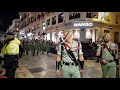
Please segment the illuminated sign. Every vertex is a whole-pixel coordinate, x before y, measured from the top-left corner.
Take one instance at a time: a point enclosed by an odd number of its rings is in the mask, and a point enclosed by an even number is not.
[[[93,23],[92,22],[75,22],[74,25],[74,27],[85,26],[91,26],[89,27],[93,26]]]

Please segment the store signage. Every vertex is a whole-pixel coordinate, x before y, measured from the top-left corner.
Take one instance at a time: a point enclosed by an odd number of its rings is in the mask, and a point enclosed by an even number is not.
[[[75,22],[74,25],[74,27],[85,26],[91,26],[89,27],[93,26],[93,23],[92,22]]]

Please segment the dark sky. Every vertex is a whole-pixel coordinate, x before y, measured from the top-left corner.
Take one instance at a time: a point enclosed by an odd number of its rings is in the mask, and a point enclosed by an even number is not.
[[[19,18],[19,14],[18,13],[20,12],[0,12],[0,31],[2,31],[6,32],[7,28],[12,24],[12,20],[17,19]]]

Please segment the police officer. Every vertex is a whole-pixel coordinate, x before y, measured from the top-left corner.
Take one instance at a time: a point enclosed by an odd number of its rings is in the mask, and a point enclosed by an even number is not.
[[[111,43],[111,38],[109,33],[105,33],[103,37],[104,42],[98,45],[99,46],[97,50],[97,53],[96,54],[99,60],[100,60],[102,71],[102,78],[115,78],[116,76],[116,65],[115,60],[119,59],[118,58],[118,48],[117,44],[116,44],[112,42]]]
[[[61,69],[63,78],[80,78],[80,73],[83,73],[84,61],[83,53],[81,48],[81,44],[78,44],[78,42],[72,39],[73,31],[65,30],[63,32],[64,36],[64,40],[66,40],[62,43],[64,44],[59,44],[57,52],[56,67],[56,74],[59,75],[60,75],[60,65],[61,63],[62,67]],[[69,51],[71,50],[75,57],[74,60],[75,58],[78,63],[76,63],[73,59],[72,57],[71,59],[69,55],[71,55],[67,53],[68,49]],[[79,56],[78,53],[78,49],[79,51]],[[62,49],[61,47],[62,45]]]
[[[6,40],[7,38],[6,43],[2,49],[2,56],[4,59],[4,63],[2,67],[3,69],[7,69],[4,71],[6,71],[5,76],[7,76],[9,78],[15,78],[15,74],[16,70],[18,67],[19,52],[19,46],[21,42],[16,38],[15,39],[14,33],[10,32],[7,32],[6,35],[6,37],[7,35]]]

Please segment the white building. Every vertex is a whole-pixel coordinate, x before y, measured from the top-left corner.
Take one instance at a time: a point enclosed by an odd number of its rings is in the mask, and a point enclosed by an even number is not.
[[[120,26],[120,13],[118,12],[53,12],[55,13],[51,13],[45,18],[46,28],[47,33],[46,38],[47,38],[55,42],[58,42],[58,40],[61,35],[60,33],[63,29],[78,30],[79,34],[77,35],[80,35],[80,40],[83,41],[89,41],[91,40],[93,42],[97,40],[98,38],[102,38],[102,36],[105,32],[109,32],[110,33],[112,37],[112,41],[119,42],[120,42],[120,34],[119,36],[120,30],[119,32]]]

